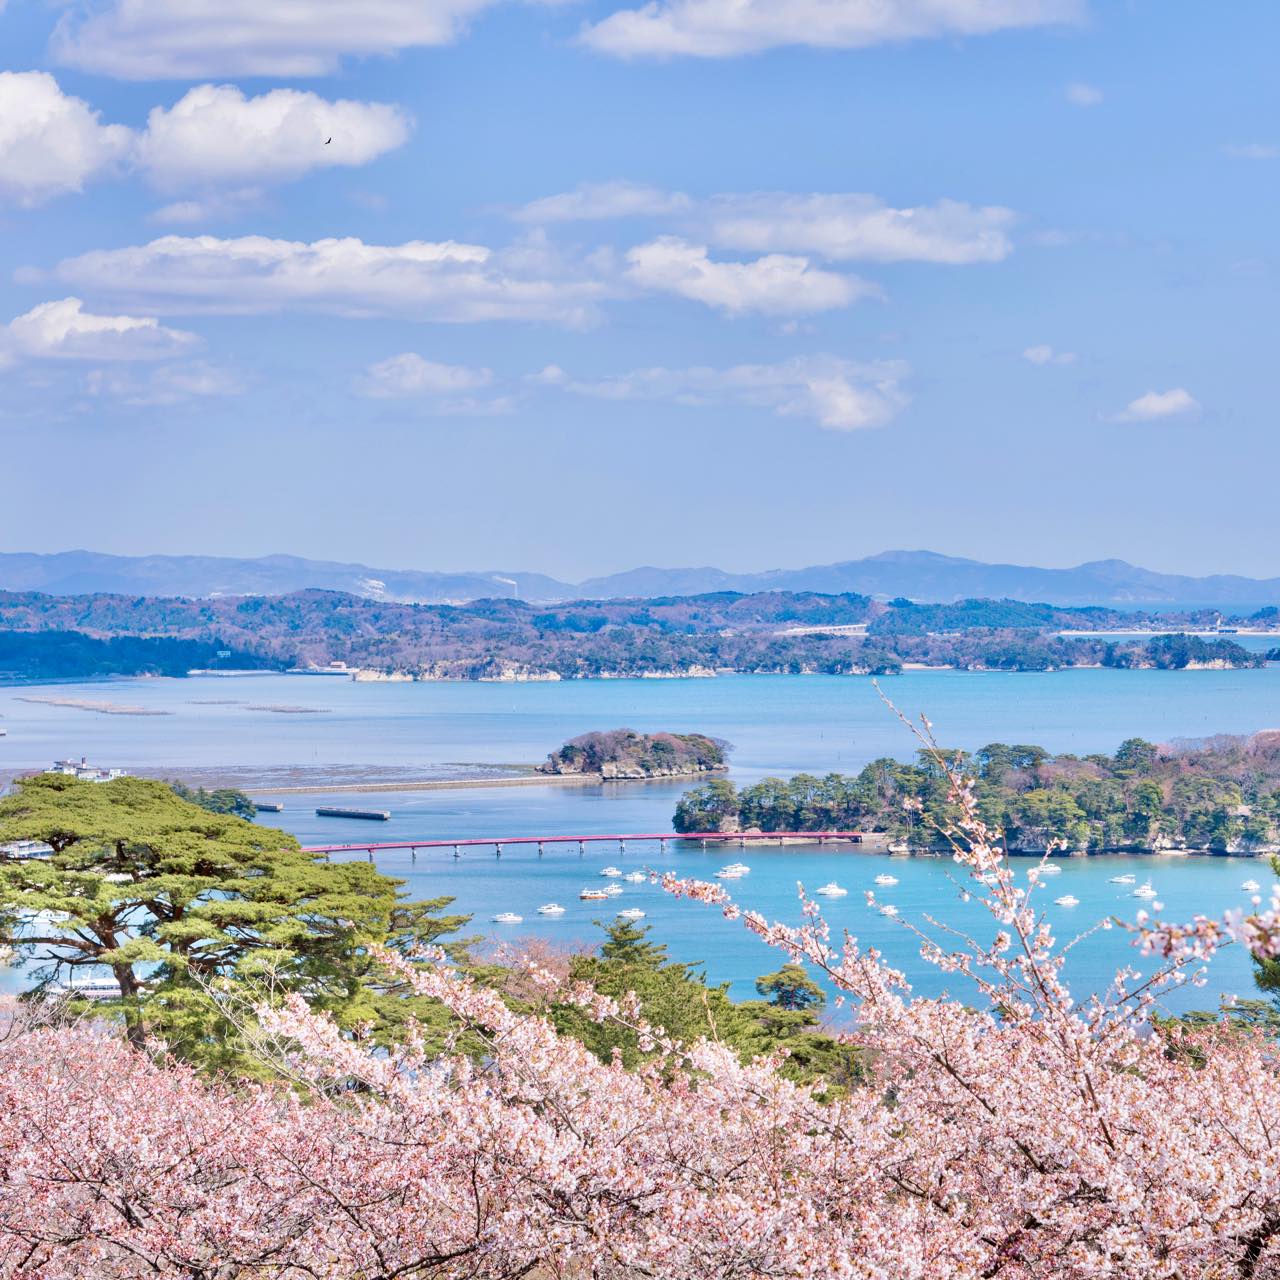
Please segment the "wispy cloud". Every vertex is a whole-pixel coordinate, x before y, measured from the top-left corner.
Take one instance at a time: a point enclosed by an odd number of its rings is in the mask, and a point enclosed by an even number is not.
[[[1026,348],[1022,353],[1022,358],[1037,366],[1054,365],[1067,365],[1075,363],[1077,359],[1076,353],[1067,351],[1060,351],[1047,344],[1038,344]]]
[[[517,221],[539,225],[570,221],[598,220],[642,216],[663,216],[687,211],[693,203],[687,195],[624,180],[581,184],[573,190],[534,200],[515,210],[511,216]]]
[[[986,35],[1005,30],[1074,22],[1083,17],[1083,0],[905,0],[888,3],[863,0],[735,0],[652,0],[640,8],[621,10],[584,30],[581,40],[594,49],[621,57],[667,57],[679,55],[718,58],[757,53],[773,48],[798,45],[852,49],[919,39]]]
[[[1099,105],[1104,101],[1104,93],[1099,87],[1085,82],[1074,82],[1067,85],[1064,92],[1068,102],[1079,107],[1091,107]]]
[[[358,4],[338,4],[328,0],[142,0],[106,0],[101,5],[77,6],[66,13],[55,32],[50,51],[57,62],[96,73],[131,80],[266,76],[302,78],[325,75],[338,70],[345,56],[391,55],[405,49],[449,44],[464,31],[468,22],[496,0],[363,0]]]
[[[1268,161],[1280,158],[1280,145],[1253,142],[1227,144],[1222,148],[1226,154],[1234,158],[1257,161]]]
[[[1114,422],[1145,422],[1192,415],[1200,411],[1202,405],[1184,388],[1179,387],[1164,391],[1150,391],[1131,401],[1124,410],[1112,417]]]
[[[767,410],[779,416],[807,418],[831,430],[850,431],[883,426],[892,421],[910,400],[902,384],[909,372],[905,363],[893,361],[858,362],[827,355],[796,358],[773,364],[743,364],[721,369],[706,367],[678,369],[655,367],[640,369],[609,379],[575,380],[553,365],[533,378],[543,386],[558,386],[574,394],[615,401],[643,400],[666,401],[687,406],[738,405]]]
[[[922,262],[956,265],[1001,261],[1013,251],[1011,233],[1017,214],[1002,206],[981,206],[946,198],[929,205],[897,207],[870,193],[792,193],[784,192],[724,193],[698,200],[684,194],[620,180],[584,186],[527,203],[513,214],[517,220],[534,224],[627,217],[646,217],[673,222],[714,246],[748,251],[812,253],[833,261]]]

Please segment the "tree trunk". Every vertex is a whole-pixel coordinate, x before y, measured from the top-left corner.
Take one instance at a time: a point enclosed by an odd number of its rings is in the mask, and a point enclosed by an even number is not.
[[[124,1007],[124,1014],[127,1042],[138,1050],[144,1047],[146,1040],[146,1032],[138,996],[140,985],[134,973],[131,965],[123,964],[111,965],[113,974],[122,992]]]

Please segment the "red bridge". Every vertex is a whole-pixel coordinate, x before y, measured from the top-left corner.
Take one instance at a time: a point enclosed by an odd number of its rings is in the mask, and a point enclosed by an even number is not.
[[[460,856],[463,849],[477,846],[493,848],[499,857],[505,845],[536,845],[540,855],[546,845],[578,843],[580,853],[585,851],[587,845],[593,843],[616,843],[624,853],[627,843],[658,842],[664,850],[669,841],[701,841],[704,846],[709,842],[746,844],[773,841],[803,840],[821,845],[828,841],[861,842],[862,833],[853,831],[749,831],[745,832],[704,832],[684,834],[664,833],[639,833],[526,836],[360,843],[307,846],[305,851],[326,854],[367,852],[371,858],[377,851],[409,849],[412,855],[421,849],[451,848],[455,856]]]

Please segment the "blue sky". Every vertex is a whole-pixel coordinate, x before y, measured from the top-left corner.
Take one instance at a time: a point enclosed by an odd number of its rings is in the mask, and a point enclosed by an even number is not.
[[[103,0],[91,6],[10,0],[0,8],[0,436],[5,464],[3,549],[296,554],[420,568],[521,568],[575,578],[649,562],[754,569],[846,559],[897,546],[1056,566],[1115,555],[1168,571],[1280,574],[1270,518],[1275,464],[1274,324],[1280,10],[1263,0],[1216,6],[1185,0],[660,0],[640,10],[609,2],[488,3],[484,0]]]

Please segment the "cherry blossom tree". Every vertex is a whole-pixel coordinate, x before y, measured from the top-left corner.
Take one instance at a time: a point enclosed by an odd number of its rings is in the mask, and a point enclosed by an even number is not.
[[[477,1277],[590,1280],[914,1280],[941,1278],[1197,1280],[1280,1277],[1280,1184],[1274,1043],[1232,1026],[1152,1029],[1150,1014],[1162,991],[1194,978],[1196,958],[1222,938],[1206,925],[1149,927],[1141,943],[1168,956],[1153,976],[1121,971],[1109,991],[1075,1002],[1061,977],[1065,953],[1040,908],[1039,872],[1016,879],[960,776],[951,774],[957,889],[983,901],[993,919],[991,940],[959,935],[932,921],[913,923],[924,959],[952,976],[965,999],[914,997],[903,975],[848,936],[836,940],[807,897],[798,927],[739,910],[720,886],[667,878],[669,892],[715,906],[796,961],[819,970],[848,1004],[869,1082],[836,1098],[784,1078],[776,1058],[745,1063],[714,1039],[680,1045],[645,1023],[634,1000],[614,1001],[530,960],[520,1008],[450,967],[441,953],[381,958],[418,996],[445,1004],[480,1057],[416,1037],[384,1050],[291,999],[246,1018],[245,1034],[280,1084],[213,1083],[165,1057],[161,1045],[144,1054],[88,1025],[13,1027],[0,1045],[0,1275],[59,1280],[153,1276],[214,1280],[386,1280]],[[554,1000],[631,1026],[652,1055],[634,1071],[556,1033],[546,1012]],[[1251,942],[1267,925],[1223,924]]]

